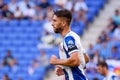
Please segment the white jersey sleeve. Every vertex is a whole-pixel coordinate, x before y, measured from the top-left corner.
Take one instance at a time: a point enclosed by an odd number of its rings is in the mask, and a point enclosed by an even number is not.
[[[74,32],[70,32],[69,34],[65,36],[63,44],[63,46],[67,52],[69,54],[66,56],[70,56],[70,55],[75,52],[79,52],[79,56],[81,57],[79,57],[81,62],[80,67],[83,68],[84,68],[86,64],[85,61],[84,57],[84,53],[86,53],[82,46],[80,41],[80,37],[75,33]]]

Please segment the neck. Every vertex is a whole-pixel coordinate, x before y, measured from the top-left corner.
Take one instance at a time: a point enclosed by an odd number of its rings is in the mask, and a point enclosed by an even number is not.
[[[61,33],[62,38],[63,37],[69,32],[70,32],[70,27],[65,27]]]

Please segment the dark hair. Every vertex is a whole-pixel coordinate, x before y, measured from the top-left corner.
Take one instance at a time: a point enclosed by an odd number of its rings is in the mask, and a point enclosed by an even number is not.
[[[7,76],[9,75],[5,74],[2,76],[9,77]]]
[[[106,62],[105,61],[101,61],[99,62],[98,62],[97,66],[99,66],[106,67],[108,70],[108,66]]]
[[[111,48],[118,49],[118,47],[116,46],[114,46]]]
[[[9,80],[9,78],[7,74],[2,75],[7,78]]]
[[[58,16],[56,17],[61,17],[66,18],[66,20],[68,23],[69,26],[72,20],[72,15],[71,11],[70,11],[66,9],[58,9],[53,11],[54,13],[54,15]]]
[[[119,13],[119,11],[120,10],[116,9],[115,12]]]

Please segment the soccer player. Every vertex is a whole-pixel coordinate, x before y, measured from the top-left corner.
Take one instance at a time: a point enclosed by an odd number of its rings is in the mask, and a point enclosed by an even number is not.
[[[65,75],[65,80],[87,80],[86,76],[85,76],[83,68],[85,67],[85,65],[89,60],[88,55],[86,55],[85,51],[82,47],[80,40],[80,38],[75,32],[71,31],[70,26],[70,25],[72,18],[72,14],[69,10],[63,9],[59,10],[54,11],[53,18],[53,20],[52,25],[55,33],[60,33],[63,39],[63,40],[60,45],[59,47],[59,51],[60,59],[59,59],[54,55],[52,55],[50,60],[50,64],[57,65],[56,69],[56,73],[58,76],[63,75]]]
[[[97,69],[98,73],[99,73],[104,76],[104,79],[102,80],[118,80],[118,78],[115,73],[108,70],[108,66],[106,62],[104,61],[100,62],[97,64]]]

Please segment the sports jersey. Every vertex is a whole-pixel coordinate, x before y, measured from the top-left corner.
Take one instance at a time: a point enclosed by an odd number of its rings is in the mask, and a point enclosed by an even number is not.
[[[107,73],[109,74],[102,80],[118,80],[118,78],[115,73],[111,72]]]
[[[73,67],[63,66],[62,65],[65,75],[65,79],[68,80],[87,80],[86,76],[85,76],[83,68],[84,68],[85,64],[84,55],[83,54],[85,51],[82,47],[80,40],[80,38],[77,34],[72,31],[71,31],[65,35],[63,39],[63,40],[60,45],[59,50],[60,59],[65,59],[69,58],[72,53],[75,52],[79,52],[80,54],[79,55],[81,63],[80,66]]]

